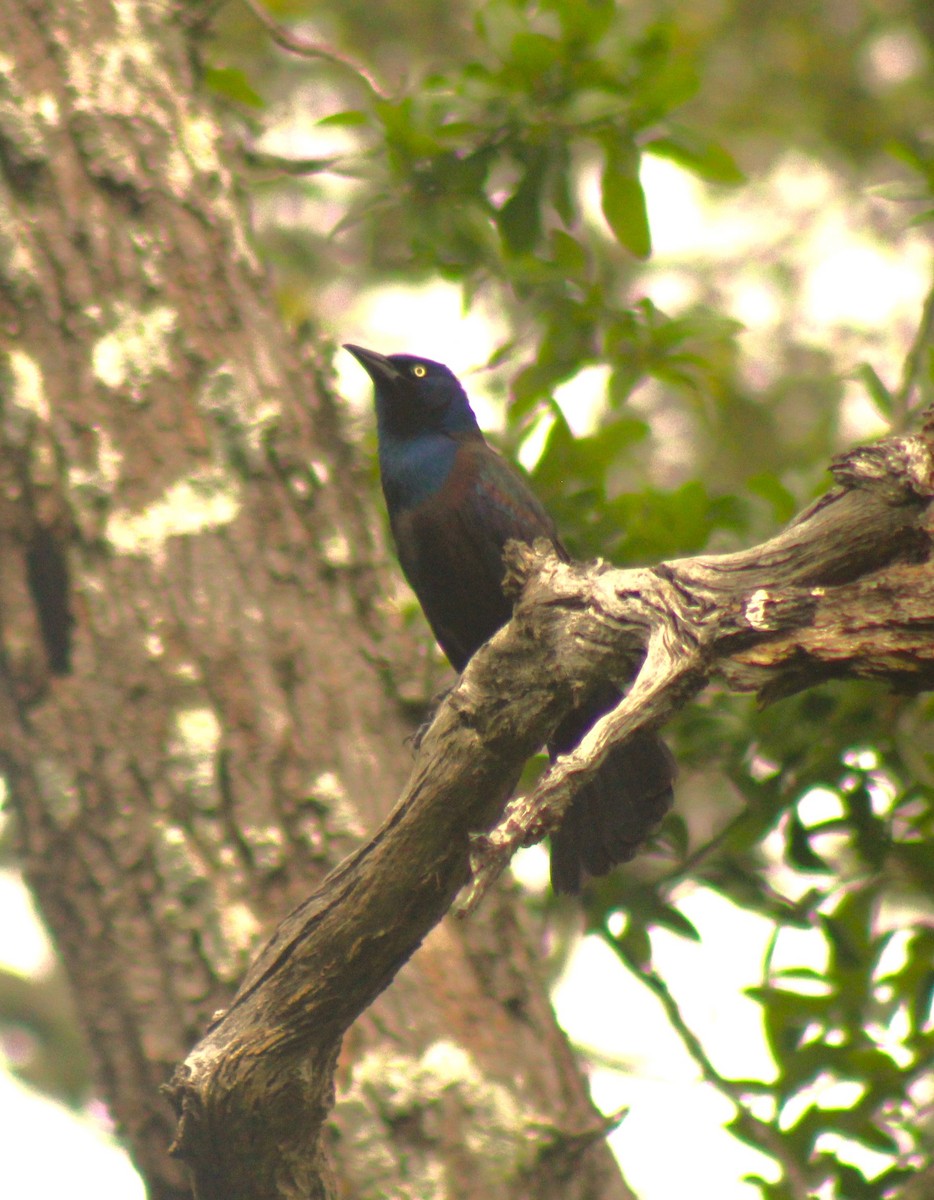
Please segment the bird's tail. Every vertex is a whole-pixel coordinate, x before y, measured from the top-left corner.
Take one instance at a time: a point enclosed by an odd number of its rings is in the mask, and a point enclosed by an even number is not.
[[[641,732],[612,750],[595,776],[578,790],[559,830],[551,835],[551,881],[556,893],[577,893],[586,877],[606,874],[613,866],[631,859],[668,812],[672,803],[676,765],[670,750],[654,732]],[[552,757],[573,748],[596,718],[593,710],[571,712],[558,729],[548,749]]]

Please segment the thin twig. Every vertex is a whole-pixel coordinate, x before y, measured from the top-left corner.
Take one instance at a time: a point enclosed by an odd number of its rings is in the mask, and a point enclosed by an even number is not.
[[[648,988],[659,1001],[671,1026],[678,1035],[688,1053],[699,1069],[703,1080],[725,1095],[736,1107],[750,1131],[754,1131],[763,1149],[780,1163],[796,1200],[807,1200],[814,1194],[800,1164],[787,1146],[781,1132],[773,1125],[755,1116],[746,1105],[745,1097],[750,1088],[747,1083],[738,1083],[721,1075],[714,1066],[699,1039],[684,1019],[678,1004],[662,977],[650,966],[638,963],[619,942],[614,941],[613,948],[632,974]]]
[[[374,98],[385,98],[384,94],[366,69],[344,56],[318,43],[313,43],[295,34],[275,20],[259,0],[242,0],[267,31],[276,45],[298,56],[324,61],[351,73],[363,84]]]
[[[598,1120],[581,1129],[573,1130],[559,1128],[550,1123],[542,1127],[541,1132],[547,1136],[539,1151],[539,1160],[546,1155],[553,1155],[557,1152],[567,1155],[568,1151],[572,1150],[578,1153],[593,1144],[604,1139],[618,1129],[630,1111],[630,1106],[624,1106],[609,1114],[599,1116]]]
[[[657,886],[668,896],[675,887],[686,879],[696,874],[697,868],[725,843],[735,831],[750,819],[750,811],[745,808],[734,816],[706,842],[699,846],[659,878]]]
[[[720,1075],[709,1058],[700,1041],[688,1025],[666,983],[653,968],[637,962],[621,943],[614,940],[613,949],[636,978],[646,986],[660,1002],[671,1025],[678,1034],[689,1054],[699,1068],[704,1081],[712,1084],[736,1102],[741,1090],[731,1081]]]

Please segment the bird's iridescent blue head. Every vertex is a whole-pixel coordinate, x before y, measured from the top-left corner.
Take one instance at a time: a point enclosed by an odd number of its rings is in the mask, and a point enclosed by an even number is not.
[[[407,354],[383,355],[352,344],[345,344],[344,348],[350,352],[367,372],[374,383],[378,425],[381,435],[402,436],[431,432],[452,434],[477,431],[479,427],[463,387],[448,367],[429,359]]]

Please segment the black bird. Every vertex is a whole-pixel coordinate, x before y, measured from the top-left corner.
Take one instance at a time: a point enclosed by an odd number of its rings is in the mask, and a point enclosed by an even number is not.
[[[512,607],[503,590],[505,543],[512,539],[529,542],[546,537],[565,561],[569,558],[547,513],[524,479],[485,441],[461,384],[447,367],[428,359],[405,354],[386,356],[349,344],[345,346],[374,381],[381,481],[400,564],[442,649],[456,671],[462,671],[470,658],[511,616]],[[666,745],[654,734],[641,734],[611,752],[593,779],[579,789],[561,826],[551,839],[551,880],[556,892],[578,892],[583,877],[602,875],[618,863],[628,861],[671,806],[675,766]],[[563,720],[548,747],[552,758],[573,748],[598,717],[616,704],[620,693],[609,683]]]

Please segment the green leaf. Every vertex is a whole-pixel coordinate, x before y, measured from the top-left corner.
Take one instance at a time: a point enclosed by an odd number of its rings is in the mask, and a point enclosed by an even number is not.
[[[345,110],[321,119],[317,122],[318,127],[337,126],[358,126],[366,124],[368,120],[367,114],[358,110]]]
[[[862,362],[854,373],[856,378],[861,381],[881,414],[890,419],[893,414],[894,408],[892,394],[873,367],[868,362]]]
[[[869,1120],[865,1120],[845,1129],[846,1135],[855,1139],[866,1146],[883,1154],[896,1155],[899,1149],[898,1141],[888,1132]]]
[[[612,0],[550,0],[542,0],[541,7],[556,13],[560,21],[565,41],[572,42],[585,41],[591,43],[603,35],[610,26],[616,13],[616,6]]]
[[[732,156],[724,147],[696,132],[685,128],[679,128],[669,136],[655,139],[643,145],[644,152],[672,161],[706,181],[728,185],[737,185],[745,182],[746,177]]]
[[[736,528],[741,521],[741,510],[735,498],[729,496],[711,497],[701,482],[694,480],[670,492],[652,489],[636,492],[627,492],[606,503],[604,514],[609,531],[614,531],[621,542],[611,550],[614,556],[630,561],[655,561],[680,554],[694,553],[704,546],[713,530],[717,528]]]
[[[535,486],[539,493],[557,507],[570,496],[585,491],[601,504],[606,489],[606,478],[611,469],[621,461],[631,447],[648,437],[648,427],[645,422],[627,415],[607,422],[593,435],[575,438],[560,407],[555,407],[555,419],[534,472]]]
[[[828,873],[832,870],[821,856],[811,848],[809,832],[796,814],[792,814],[789,823],[789,835],[786,856],[789,862],[803,871],[812,872]]]
[[[501,235],[509,250],[516,254],[527,253],[533,250],[540,237],[542,216],[541,209],[541,194],[547,168],[547,157],[542,151],[531,155],[521,180],[512,196],[507,200],[498,213],[497,222]]]
[[[637,968],[647,967],[651,960],[651,946],[647,930],[643,925],[630,922],[630,925],[619,938],[608,938],[610,945],[622,952],[624,961],[628,960]]]
[[[642,259],[648,258],[651,252],[651,238],[645,196],[638,174],[638,157],[634,152],[624,153],[614,148],[608,148],[602,180],[602,212],[617,239],[635,256]]]
[[[824,985],[827,982],[823,973],[812,968],[802,967],[785,968],[774,973],[775,978],[794,980],[802,980],[810,982],[819,982]]]
[[[680,814],[671,812],[665,820],[661,833],[664,842],[671,847],[677,857],[681,859],[686,858],[690,845],[690,832],[685,818]]]
[[[774,519],[781,526],[791,520],[798,508],[798,503],[795,497],[785,486],[777,474],[770,471],[751,476],[745,481],[749,491],[765,500],[771,505]]]
[[[836,1194],[846,1196],[848,1200],[875,1200],[880,1194],[859,1170],[848,1164],[831,1158],[841,1191]]]
[[[649,918],[650,925],[658,925],[683,938],[696,942],[701,942],[701,936],[692,922],[673,906],[663,904],[652,909]]]
[[[633,55],[637,64],[637,76],[632,84],[633,104],[631,127],[641,129],[654,125],[696,93],[700,84],[693,48],[684,40],[674,22],[669,19],[662,19],[649,28],[644,36],[633,47]]]
[[[212,90],[228,99],[252,108],[260,109],[265,108],[265,101],[251,86],[245,73],[241,69],[222,67],[204,67],[204,81]]]
[[[587,274],[588,262],[587,253],[581,244],[573,237],[561,230],[552,230],[551,235],[551,249],[553,260],[566,276],[572,278],[582,278]]]
[[[528,78],[534,79],[560,61],[561,45],[554,39],[540,33],[525,31],[516,35],[512,40],[509,57],[511,64],[517,68]]]

